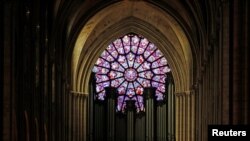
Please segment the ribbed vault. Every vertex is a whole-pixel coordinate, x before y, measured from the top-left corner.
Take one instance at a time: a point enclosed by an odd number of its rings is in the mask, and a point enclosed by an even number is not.
[[[176,20],[163,10],[149,3],[142,1],[122,1],[109,6],[101,10],[86,23],[80,32],[76,40],[72,57],[72,90],[78,92],[87,94],[88,92],[90,75],[95,62],[104,49],[115,39],[127,33],[132,32],[143,35],[145,37],[155,44],[162,52],[168,61],[172,71],[175,83],[175,89],[176,93],[189,91],[190,87],[192,84],[192,74],[193,62],[191,50],[189,42],[183,30]]]

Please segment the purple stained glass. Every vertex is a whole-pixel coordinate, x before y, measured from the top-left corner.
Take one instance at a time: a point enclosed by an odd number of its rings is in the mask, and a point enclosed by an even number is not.
[[[154,76],[152,80],[157,82],[164,83],[165,83],[166,76],[162,75],[158,75]]]
[[[146,38],[143,38],[142,40],[141,38],[140,47],[145,48],[146,48],[149,42]]]
[[[161,92],[157,90],[156,91],[156,100],[158,100],[159,101],[164,99],[164,94]]]
[[[170,70],[166,65],[165,67],[161,67],[159,68],[153,69],[153,72],[156,74],[167,74],[165,73],[170,72]]]
[[[124,72],[124,68],[117,62],[113,62],[111,65],[111,68],[114,70],[121,71],[119,72]]]
[[[127,56],[127,60],[128,60],[129,67],[133,67],[134,62],[135,58],[135,55],[133,53],[129,53]]]
[[[101,55],[101,57],[106,59],[106,60],[110,62],[114,60],[114,58],[110,55],[111,54],[106,51],[104,51]]]
[[[131,68],[129,69],[128,69],[124,72],[124,76],[127,81],[135,81],[137,77],[137,71],[135,69]]]
[[[118,79],[112,80],[111,85],[113,87],[118,87],[124,80],[124,78],[120,78]]]
[[[128,46],[124,46],[125,53],[131,52],[130,51],[130,46],[126,45]]]
[[[124,96],[119,96],[117,99],[117,111],[122,111],[122,109],[124,101]]]
[[[96,66],[93,68],[93,72],[95,72],[97,74],[107,74],[109,71],[110,70],[102,67]]]
[[[121,85],[118,89],[118,93],[121,94],[125,94],[126,90],[126,87],[122,85],[122,87]]]
[[[133,34],[128,34],[124,36],[113,41],[102,54],[101,54],[94,67],[92,71],[96,73],[96,93],[97,91],[96,99],[101,100],[105,100],[105,87],[111,86],[117,88],[118,93],[116,110],[119,112],[124,112],[126,107],[126,100],[135,100],[136,112],[145,111],[143,99],[143,93],[144,87],[156,87],[156,100],[163,100],[165,91],[165,81],[166,77],[165,74],[170,71],[167,62],[162,53],[156,46],[145,38],[139,35]]]
[[[118,39],[113,42],[114,46],[118,49],[122,49],[122,52],[118,52],[121,53],[125,53],[123,51],[122,40],[120,39]]]
[[[109,78],[105,75],[100,75],[96,74],[96,82],[98,83],[103,82],[109,80]]]
[[[104,96],[105,98],[105,91],[102,91],[98,93],[97,98],[99,100],[105,100]]]
[[[97,83],[96,90],[98,92],[100,92],[104,90],[104,88],[109,86],[111,84],[108,82],[100,82],[102,83]]]
[[[126,34],[122,39],[124,47],[125,46],[129,46],[130,44],[130,36],[129,38]]]
[[[137,47],[139,43],[139,39],[140,40],[138,36],[136,35],[132,37],[132,41],[131,44],[133,48],[134,46]]]

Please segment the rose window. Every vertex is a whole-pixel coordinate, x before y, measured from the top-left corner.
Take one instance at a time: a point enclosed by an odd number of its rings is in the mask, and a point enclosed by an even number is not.
[[[136,100],[135,104],[137,108],[137,112],[144,111],[143,94],[144,87],[153,87],[157,88],[155,98],[159,101],[164,99],[165,93],[165,87],[166,73],[170,72],[170,69],[165,58],[159,49],[152,43],[145,38],[139,35],[135,34],[128,34],[118,39],[117,39],[110,44],[99,57],[92,71],[95,72],[96,82],[96,93],[97,91],[96,99],[101,100],[105,100],[105,87],[116,87],[118,92],[117,99],[117,106],[116,110],[120,112],[124,112],[126,107],[126,100]]]

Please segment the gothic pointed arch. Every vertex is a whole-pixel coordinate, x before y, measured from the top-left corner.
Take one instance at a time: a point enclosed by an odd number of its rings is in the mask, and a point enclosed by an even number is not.
[[[156,45],[168,61],[175,84],[175,108],[176,125],[175,123],[176,131],[176,140],[180,141],[182,136],[185,137],[189,137],[192,141],[194,130],[194,97],[192,89],[193,85],[193,74],[195,65],[191,46],[192,42],[181,24],[171,15],[167,12],[153,4],[145,1],[121,1],[112,4],[100,10],[85,23],[74,36],[75,37],[71,59],[71,92],[78,95],[84,94],[87,98],[90,90],[90,85],[91,73],[98,58],[111,42],[120,37],[128,33],[135,33],[139,35],[142,35]]]
[[[153,42],[155,42],[164,55],[169,56],[168,60],[170,65],[173,70],[173,76],[176,81],[176,92],[188,91],[192,85],[193,60],[189,41],[183,30],[175,19],[162,10],[146,2],[134,2],[126,1],[124,2],[119,2],[109,6],[100,11],[86,23],[78,35],[75,44],[72,56],[72,69],[71,73],[72,77],[72,91],[80,91],[84,93],[88,93],[88,84],[90,77],[90,73],[93,67],[99,56],[110,42],[119,36],[126,34],[128,32],[135,32],[144,36]],[[104,36],[106,40],[102,40]],[[147,12],[149,11],[156,11],[154,12]]]

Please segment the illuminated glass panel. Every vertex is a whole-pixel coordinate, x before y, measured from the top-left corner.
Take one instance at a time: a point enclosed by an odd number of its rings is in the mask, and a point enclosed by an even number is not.
[[[112,42],[104,51],[100,56],[95,65],[93,71],[96,75],[96,91],[97,93],[96,98],[99,100],[105,100],[105,87],[110,87],[108,86],[116,87],[118,92],[117,101],[117,106],[116,108],[118,112],[124,112],[126,108],[126,100],[135,100],[136,102],[137,112],[144,111],[143,94],[144,87],[156,87],[156,100],[163,100],[165,91],[165,85],[166,73],[170,72],[167,62],[162,53],[156,46],[156,45],[149,41],[145,38],[139,35],[133,34],[128,34]]]

